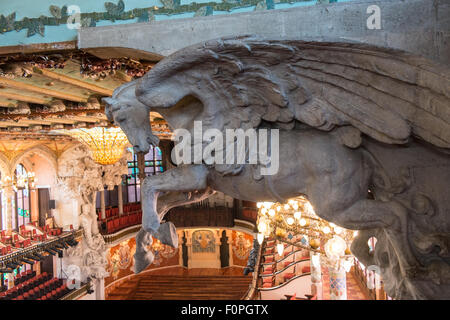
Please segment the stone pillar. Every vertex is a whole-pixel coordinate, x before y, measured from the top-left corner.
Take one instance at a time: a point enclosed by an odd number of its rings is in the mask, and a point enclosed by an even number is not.
[[[118,201],[119,215],[123,215],[123,200],[122,187],[122,183],[118,184]]]
[[[95,292],[96,300],[105,300],[105,291],[104,278],[102,278],[96,280]]]
[[[100,192],[100,196],[101,212],[101,219],[105,219],[106,218],[105,205],[105,198],[104,189],[103,189],[98,192]]]
[[[331,267],[327,270],[329,270],[330,284],[330,300],[347,300],[346,274],[346,273],[345,269],[341,267],[342,268],[336,269]]]
[[[317,252],[310,251],[310,255],[311,277],[311,294],[317,296],[317,300],[323,300],[323,293],[322,276],[320,258],[320,253],[315,253]]]
[[[61,258],[58,257],[58,255],[54,255],[56,256],[52,256],[53,264],[54,277],[60,278],[62,277],[61,272],[61,268],[60,270],[61,264]]]
[[[31,204],[30,209],[30,222],[38,222],[39,224],[39,213],[38,194],[37,189],[29,189],[30,199]]]
[[[14,287],[14,278],[13,273],[8,273],[6,277],[8,281],[8,289],[10,289]]]
[[[179,262],[178,262],[180,266],[183,266],[183,245],[183,230],[179,231],[180,230],[177,230],[178,238],[178,246]]]

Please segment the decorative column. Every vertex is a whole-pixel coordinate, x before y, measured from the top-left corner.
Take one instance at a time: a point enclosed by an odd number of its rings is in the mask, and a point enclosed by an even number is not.
[[[351,266],[352,262],[351,258],[346,257],[346,252],[347,244],[345,240],[340,237],[335,235],[335,236],[327,241],[324,247],[326,255],[328,268],[329,272],[330,282],[330,300],[347,300],[346,272],[348,272]]]
[[[183,230],[177,230],[178,238],[178,246],[179,262],[179,266],[183,266]]]
[[[221,264],[220,249],[221,242],[220,238],[221,238],[220,232],[221,230],[219,229],[214,232],[215,242],[215,248],[216,262],[216,266],[213,267],[221,268]]]
[[[10,289],[14,287],[14,277],[13,273],[8,273],[6,277],[8,281],[8,286],[7,284],[8,289]]]
[[[96,282],[95,289],[94,289],[96,297],[96,300],[105,300],[105,291],[104,278],[100,278],[102,279],[97,279]]]
[[[333,267],[329,267],[330,287],[330,300],[347,300],[346,274],[345,268],[341,267],[337,269]]]
[[[98,192],[100,192],[100,197],[101,213],[101,219],[105,219],[106,218],[105,205],[105,199],[104,188]]]
[[[12,229],[12,224],[14,212],[14,190],[10,187],[6,187],[3,191],[3,196],[5,197],[6,207],[5,206],[6,214],[6,225],[7,233],[10,234]]]
[[[119,215],[123,215],[123,200],[122,187],[122,183],[118,184],[118,201]]]
[[[316,295],[318,300],[323,300],[323,293],[322,276],[320,258],[320,253],[315,253],[317,252],[310,251],[310,255],[311,277],[311,293],[312,295]]]
[[[188,260],[187,267],[188,269],[192,267],[192,231],[190,230],[185,230],[186,234],[186,241]]]

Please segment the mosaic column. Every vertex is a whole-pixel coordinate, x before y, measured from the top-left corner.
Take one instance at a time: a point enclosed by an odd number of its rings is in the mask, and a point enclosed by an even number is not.
[[[6,277],[8,281],[8,286],[7,284],[8,289],[10,289],[14,287],[14,274],[12,273],[8,273],[6,276]]]
[[[341,267],[342,268],[336,269],[331,267],[327,270],[329,270],[330,284],[330,300],[347,300],[346,274],[346,273],[345,269]]]
[[[5,200],[5,204],[6,216],[6,228],[8,232],[12,230],[12,223],[14,215],[15,208],[13,207],[15,206],[14,201],[14,192],[12,188],[8,187],[3,190],[3,196]]]
[[[322,300],[323,298],[323,293],[322,276],[320,258],[320,254],[312,251],[310,251],[310,255],[311,277],[311,293],[312,295],[316,295],[318,300]]]

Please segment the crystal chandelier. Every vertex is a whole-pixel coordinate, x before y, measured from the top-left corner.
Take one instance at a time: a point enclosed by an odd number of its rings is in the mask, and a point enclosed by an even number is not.
[[[357,231],[348,230],[322,219],[316,215],[313,208],[308,200],[303,197],[291,199],[285,204],[269,202],[261,202],[257,203],[258,211],[258,216],[257,227],[259,232],[257,236],[258,241],[261,243],[265,237],[271,237],[279,241],[277,248],[279,254],[282,255],[284,246],[282,242],[306,249],[314,252],[322,254],[323,257],[327,257],[330,263],[345,263],[350,260],[351,254],[349,247]],[[299,238],[302,240],[294,242],[293,238]]]
[[[37,181],[37,179],[34,172],[30,172],[26,173],[19,173],[13,176],[14,177],[8,176],[6,176],[0,183],[0,190],[2,190],[9,187],[12,187],[15,192],[16,192],[21,189],[30,189],[35,188],[35,184]]]
[[[67,130],[55,130],[55,132],[69,135],[76,139],[85,145],[91,150],[93,159],[97,163],[103,165],[108,165],[116,163],[122,156],[125,146],[129,143],[125,134],[119,127],[111,127],[107,128],[103,127],[93,127],[95,128],[85,129],[83,128]]]

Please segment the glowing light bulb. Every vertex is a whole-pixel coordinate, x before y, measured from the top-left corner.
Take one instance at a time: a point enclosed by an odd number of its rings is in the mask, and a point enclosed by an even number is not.
[[[261,212],[262,214],[266,214],[267,210],[264,206],[262,209],[261,207]]]
[[[289,210],[290,209],[290,205],[289,204],[285,204],[284,207],[285,210]]]
[[[334,236],[332,239],[328,240],[326,244],[325,245],[325,252],[328,257],[332,259],[335,259],[341,257],[345,255],[345,251],[347,247],[345,240],[344,240],[338,236]]]
[[[275,210],[271,209],[269,210],[269,214],[272,218],[275,214]]]
[[[298,220],[301,218],[301,212],[298,211],[294,213],[294,218]]]
[[[324,234],[327,234],[331,232],[331,229],[327,226],[325,226],[322,231],[323,231]]]
[[[299,223],[302,227],[306,225],[306,220],[302,218],[299,222]]]
[[[260,245],[261,245],[264,239],[264,235],[262,233],[258,233],[257,236],[257,240]]]
[[[264,202],[263,204],[265,208],[269,209],[273,204],[273,202]]]
[[[284,245],[282,243],[278,243],[277,246],[277,251],[279,256],[282,256],[284,251]]]
[[[355,237],[358,235],[358,231],[354,231],[353,234],[354,238]]]
[[[258,209],[262,207],[263,205],[263,203],[261,202],[257,202],[257,207]]]
[[[336,226],[334,229],[334,232],[337,234],[341,234],[343,230],[342,228]]]
[[[330,227],[336,228],[335,227],[337,226],[333,223],[329,223]]]
[[[281,210],[281,206],[277,206],[276,210],[277,208],[277,211],[279,211]]]
[[[267,231],[267,227],[266,223],[262,222],[261,221],[258,225],[258,229],[260,232],[261,233],[265,233]]]
[[[297,202],[295,202],[292,206],[294,210],[298,210],[299,206]]]
[[[292,225],[294,223],[294,219],[292,217],[288,217],[286,221],[288,225]]]

